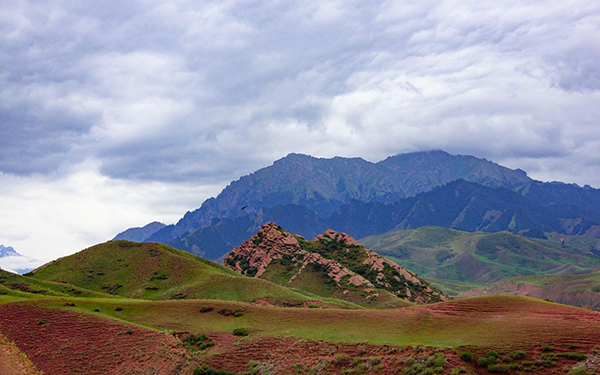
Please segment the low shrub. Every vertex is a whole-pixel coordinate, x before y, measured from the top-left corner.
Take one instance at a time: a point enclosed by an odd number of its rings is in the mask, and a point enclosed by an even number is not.
[[[463,352],[462,354],[461,352],[460,359],[467,362],[468,362],[472,361],[474,357],[472,353],[470,352]]]
[[[214,341],[211,338],[204,334],[196,335],[197,334],[190,333],[183,337],[182,341],[187,347],[191,349],[195,349],[204,350],[215,345]]]
[[[338,354],[332,359],[331,363],[337,366],[345,365],[349,363],[350,363],[350,356],[349,356],[346,354]]]
[[[526,354],[524,351],[516,351],[509,354],[510,358],[514,360],[518,360],[524,358]]]
[[[244,315],[244,309],[239,308],[235,309],[229,309],[223,308],[217,311],[217,312],[222,315],[225,316],[229,316],[240,317]]]
[[[518,371],[523,370],[523,366],[520,364],[516,363],[512,363],[508,365],[511,370],[513,370]]]
[[[246,329],[244,328],[237,328],[233,330],[233,335],[238,336],[248,336],[248,333]]]
[[[546,352],[550,352],[554,350],[554,346],[548,344],[541,346],[541,351]]]
[[[469,372],[467,368],[463,366],[455,368],[450,372],[450,375],[456,375],[469,374]]]
[[[443,372],[446,365],[446,357],[442,353],[438,353],[433,357],[428,358],[422,363],[415,363],[415,360],[413,358],[409,358],[406,363],[409,367],[405,368],[402,373],[402,375],[430,375],[439,373]]]
[[[495,373],[507,373],[509,372],[509,368],[507,365],[503,365],[491,364],[487,366],[487,370],[490,372]]]
[[[492,357],[479,357],[477,361],[478,366],[484,367],[488,367],[488,366],[496,363],[497,359],[498,358]]]
[[[570,359],[578,361],[582,361],[587,359],[587,355],[586,355],[582,353],[568,352],[564,352],[566,353],[557,353],[556,356]]]
[[[158,273],[160,272],[155,271],[150,280],[152,281],[155,280],[167,280],[168,278],[168,276],[163,273]]]
[[[594,375],[588,371],[587,370],[585,367],[581,366],[576,368],[571,372],[571,375]]]
[[[209,306],[204,306],[200,308],[200,312],[203,313],[205,313],[210,312],[214,310],[214,308]]]

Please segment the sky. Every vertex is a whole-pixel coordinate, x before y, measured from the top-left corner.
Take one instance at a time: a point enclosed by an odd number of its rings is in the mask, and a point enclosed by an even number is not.
[[[109,239],[122,230],[157,220],[170,224],[217,193],[230,182],[294,151],[320,157],[357,156],[374,162],[401,152],[437,149],[483,157],[512,168],[523,168],[534,178],[600,186],[600,2],[584,0],[327,1],[150,0],[126,1],[13,0],[0,3],[0,242],[41,263]]]

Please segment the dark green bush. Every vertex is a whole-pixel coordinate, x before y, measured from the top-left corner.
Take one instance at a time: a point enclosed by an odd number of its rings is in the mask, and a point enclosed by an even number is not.
[[[571,375],[594,375],[588,371],[587,370],[585,367],[581,366],[574,369],[571,373]]]
[[[484,367],[488,367],[488,366],[496,363],[496,357],[480,357],[477,362],[478,366]]]
[[[203,313],[205,313],[210,312],[214,310],[214,308],[209,306],[204,306],[200,308],[200,312]]]
[[[183,293],[178,293],[171,295],[170,299],[174,300],[185,299],[187,298],[187,295]]]
[[[204,334],[198,335],[191,333],[183,337],[182,341],[187,347],[191,349],[195,349],[204,350],[215,345],[214,341],[211,338]]]
[[[246,329],[244,328],[237,328],[233,330],[233,334],[237,336],[248,336],[248,333]]]
[[[238,308],[233,310],[231,309],[222,308],[217,311],[220,314],[224,316],[229,316],[240,317],[244,315],[244,309]]]
[[[460,358],[461,360],[469,362],[473,360],[474,357],[472,353],[470,352],[463,352],[462,354],[461,352]]]
[[[487,366],[487,370],[490,372],[495,373],[508,373],[509,371],[509,367],[506,365],[501,365],[491,364]]]
[[[514,360],[518,360],[524,358],[526,353],[523,351],[516,351],[509,354],[510,358],[511,358]]]
[[[511,370],[523,370],[523,366],[520,364],[516,363],[512,363],[508,365]]]

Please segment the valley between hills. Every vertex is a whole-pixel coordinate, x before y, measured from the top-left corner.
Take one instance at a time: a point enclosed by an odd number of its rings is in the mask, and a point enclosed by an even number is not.
[[[171,226],[156,222],[119,233],[114,239],[55,260],[22,275],[0,270],[0,374],[391,374],[414,375],[443,374],[600,374],[600,190],[585,186],[534,181],[522,170],[512,170],[486,160],[437,151],[396,155],[378,163],[346,158],[320,159],[295,153],[233,183]]]

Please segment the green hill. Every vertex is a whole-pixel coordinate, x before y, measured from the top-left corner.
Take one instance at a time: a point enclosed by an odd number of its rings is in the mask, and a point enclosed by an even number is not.
[[[368,237],[362,240],[362,244],[416,272],[429,278],[453,281],[470,284],[483,284],[497,281],[506,277],[547,274],[587,273],[598,267],[600,260],[593,252],[583,247],[560,247],[554,246],[555,241],[534,239],[506,232],[492,233],[468,232],[438,227],[423,227],[415,230],[392,231],[381,235]]]
[[[38,280],[69,283],[92,291],[101,292],[124,297],[157,300],[180,299],[214,299],[232,301],[252,302],[258,300],[265,300],[277,304],[300,305],[319,298],[276,285],[267,281],[245,277],[222,266],[188,253],[158,243],[137,243],[125,241],[110,241],[92,247],[70,256],[53,261],[33,272],[32,277]],[[337,306],[357,306],[341,301],[330,300],[324,301]]]
[[[596,271],[588,274],[576,275],[547,275],[525,276],[507,278],[491,284],[459,294],[459,298],[500,294],[504,294],[525,295],[540,298],[557,302],[596,310],[600,310],[600,271]]]

